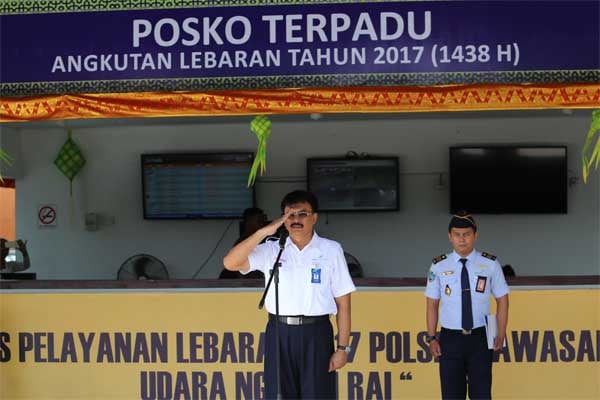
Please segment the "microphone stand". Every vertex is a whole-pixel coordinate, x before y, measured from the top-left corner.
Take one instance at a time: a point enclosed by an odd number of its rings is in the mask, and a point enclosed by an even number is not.
[[[279,323],[279,269],[281,264],[279,261],[284,249],[287,236],[287,231],[281,235],[279,242],[279,251],[273,266],[272,271],[258,306],[259,310],[263,308],[267,293],[274,278],[275,280],[275,313],[276,319],[275,330],[276,364],[277,397],[277,399],[281,399],[280,358],[280,346]]]

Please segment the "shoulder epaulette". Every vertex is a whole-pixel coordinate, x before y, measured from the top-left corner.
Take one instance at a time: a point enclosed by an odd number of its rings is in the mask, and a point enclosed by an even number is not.
[[[497,257],[494,255],[489,253],[483,252],[480,254],[484,257],[494,261]]]
[[[436,257],[432,259],[433,264],[436,264],[441,261],[446,259],[448,257],[444,254],[443,254]]]

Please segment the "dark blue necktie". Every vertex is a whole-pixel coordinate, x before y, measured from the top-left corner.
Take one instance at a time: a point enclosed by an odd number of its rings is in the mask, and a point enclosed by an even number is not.
[[[471,330],[473,326],[472,304],[468,272],[466,267],[467,259],[461,257],[460,261],[462,264],[461,278],[462,298],[462,328],[466,330]]]

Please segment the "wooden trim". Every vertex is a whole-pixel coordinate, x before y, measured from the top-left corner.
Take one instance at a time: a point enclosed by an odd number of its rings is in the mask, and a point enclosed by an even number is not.
[[[16,192],[14,188],[14,180],[4,179],[4,184],[10,185],[10,180],[13,186],[3,186],[0,180],[0,238],[2,238],[10,241],[14,241],[16,236]]]

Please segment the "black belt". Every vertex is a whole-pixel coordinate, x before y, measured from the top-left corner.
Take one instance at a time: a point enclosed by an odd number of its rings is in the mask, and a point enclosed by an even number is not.
[[[460,329],[449,329],[442,327],[440,331],[445,332],[451,334],[472,335],[485,334],[485,327],[481,326],[483,327],[474,328],[470,330]]]
[[[269,320],[276,320],[287,325],[300,325],[313,324],[317,322],[329,320],[329,315],[311,316],[305,316],[301,315],[295,316],[277,316],[273,314],[269,314]]]

